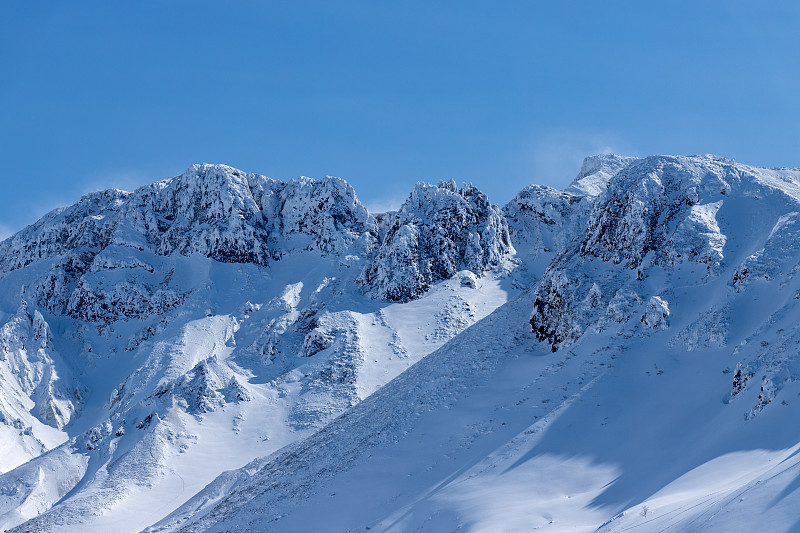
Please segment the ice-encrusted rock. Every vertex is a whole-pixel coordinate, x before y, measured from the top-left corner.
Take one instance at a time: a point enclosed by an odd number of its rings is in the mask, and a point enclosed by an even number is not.
[[[500,209],[490,203],[486,195],[471,185],[464,185],[459,190],[454,181],[443,181],[436,185],[418,183],[395,217],[374,259],[361,276],[361,283],[369,287],[369,292],[377,297],[395,301],[407,301],[417,298],[434,283],[451,277],[459,271],[465,269],[479,273],[498,265],[513,250],[506,221]]]
[[[433,283],[448,278],[463,268],[480,273],[498,264],[512,249],[505,218],[483,193],[471,186],[457,187],[449,181],[436,186],[418,185],[399,212],[381,215],[379,225],[359,201],[350,185],[338,178],[327,177],[321,180],[305,178],[282,182],[222,165],[193,165],[183,174],[148,185],[129,193],[114,190],[87,195],[72,207],[56,210],[0,245],[0,272],[9,272],[39,260],[51,260],[53,265],[28,291],[28,297],[51,312],[97,322],[163,314],[180,303],[185,296],[148,282],[142,275],[137,281],[104,282],[94,274],[123,269],[153,274],[153,265],[141,256],[143,252],[162,256],[199,254],[221,262],[253,263],[263,265],[300,250],[372,259],[361,280],[373,295],[392,300],[415,299]],[[383,244],[375,254],[379,236]]]
[[[589,223],[589,231],[582,247],[582,253],[631,268],[639,268],[648,253],[652,253],[651,263],[666,265],[690,260],[719,264],[724,239],[714,218],[730,188],[740,182],[741,175],[734,163],[714,157],[697,157],[693,158],[654,156],[632,162],[620,172],[596,205]]]
[[[315,250],[323,254],[340,253],[360,239],[370,240],[368,233],[374,230],[374,223],[350,185],[338,178],[327,177],[321,180],[305,178],[283,182],[255,174],[245,173],[227,166],[202,164],[190,167],[184,174],[137,190],[133,199],[126,204],[126,218],[134,229],[138,229],[155,248],[156,254],[167,255],[176,251],[182,254],[198,253],[222,262],[247,262],[266,264],[269,259],[298,249]]]
[[[0,273],[13,271],[40,260],[51,261],[52,265],[27,291],[26,297],[51,312],[91,321],[111,321],[165,313],[181,302],[185,296],[158,285],[164,279],[135,275],[136,271],[154,274],[153,267],[141,254],[161,256],[198,254],[222,262],[253,263],[263,265],[295,251],[311,251],[323,255],[353,253],[360,255],[371,253],[376,241],[376,228],[374,220],[357,198],[351,186],[341,179],[328,177],[321,180],[305,178],[283,182],[220,165],[192,165],[184,174],[142,187],[131,193],[113,190],[84,196],[76,205],[54,211],[0,244]],[[139,279],[107,280],[102,273],[128,269]]]
[[[576,291],[580,286],[573,282],[564,271],[552,271],[538,285],[533,304],[534,311],[530,319],[531,328],[539,341],[548,342],[551,346],[553,351],[557,351],[564,343],[571,343],[578,339],[584,330],[578,322],[576,317],[569,311]]]
[[[0,271],[10,271],[39,260],[81,250],[92,256],[112,244],[147,250],[160,255],[197,253],[222,262],[248,262],[266,264],[271,257],[299,248],[335,254],[359,239],[371,240],[364,235],[374,230],[374,223],[350,186],[341,179],[329,177],[321,180],[305,178],[283,182],[220,165],[192,165],[184,174],[145,186],[131,193],[113,190],[87,195],[73,206],[56,210],[0,244]],[[137,264],[138,258],[130,257],[131,264]],[[105,262],[91,268],[102,268]]]
[[[84,196],[73,206],[57,209],[47,214],[34,224],[25,228],[11,237],[0,243],[0,272],[6,272],[23,267],[38,260],[52,258],[73,251],[77,253],[84,251],[89,254],[93,254],[111,243],[117,225],[116,214],[132,193],[115,190],[109,190]]]
[[[339,178],[327,177],[322,180],[315,180],[305,177],[288,182],[280,193],[280,211],[277,215],[285,245],[276,247],[284,254],[299,248],[313,251],[317,250],[323,254],[365,253],[370,251],[375,244],[377,227],[373,218],[356,197],[354,189],[346,182]]]
[[[631,318],[634,309],[642,303],[641,299],[635,291],[624,287],[617,290],[615,294],[606,307],[606,315],[609,320],[617,323],[621,323],[625,322]]]
[[[222,165],[203,165],[192,165],[184,174],[140,188],[133,193],[122,209],[115,241],[119,245],[134,244],[142,238],[147,248],[159,255],[168,255],[175,252],[185,255],[196,253],[224,262],[250,262],[266,264],[270,254],[266,242],[268,238],[267,224],[263,212],[277,183],[265,177],[247,173]]]
[[[738,363],[733,375],[732,385],[730,395],[731,400],[743,392],[747,386],[748,381],[754,376],[747,368],[743,367],[741,363]]]
[[[82,278],[72,293],[66,305],[66,312],[69,316],[91,322],[97,322],[135,318],[145,318],[155,314],[163,314],[179,305],[186,297],[171,290],[158,288],[154,289],[143,283],[133,283],[125,281],[115,283],[106,290],[101,281],[92,282]]]

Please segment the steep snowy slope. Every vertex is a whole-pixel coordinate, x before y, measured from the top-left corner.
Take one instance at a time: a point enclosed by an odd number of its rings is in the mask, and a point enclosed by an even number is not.
[[[0,427],[5,452],[0,477],[0,528],[6,529],[31,519],[22,529],[41,531],[54,528],[134,532],[163,517],[220,474],[309,435],[503,303],[513,291],[504,280],[512,250],[501,214],[474,188],[425,186],[434,202],[423,206],[433,221],[415,222],[423,233],[436,233],[438,220],[453,219],[446,236],[454,247],[453,269],[423,285],[406,304],[383,301],[382,276],[365,282],[365,273],[387,247],[397,249],[344,181],[334,178],[281,182],[219,165],[195,165],[183,174],[128,193],[113,191],[89,195],[73,206],[58,210],[0,244],[0,307],[2,311],[0,374]],[[409,261],[395,265],[394,274],[425,271],[437,252],[424,241]],[[381,216],[393,228],[409,211]],[[465,246],[474,240],[476,231],[482,246]],[[461,285],[462,276],[476,281],[470,286]],[[480,232],[494,223],[495,233]]]
[[[756,169],[711,156],[657,157],[626,161],[584,209],[571,192],[526,192],[505,208],[514,237],[541,212],[540,240],[526,246],[534,264],[545,251],[553,260],[535,285],[460,334],[312,436],[216,480],[170,516],[153,526],[151,531],[515,531],[522,530],[571,531],[793,531],[800,528],[800,429],[794,422],[800,416],[798,269],[800,249],[793,224],[800,209],[800,169]],[[555,245],[539,244],[558,234],[550,220],[568,221],[568,236]]]

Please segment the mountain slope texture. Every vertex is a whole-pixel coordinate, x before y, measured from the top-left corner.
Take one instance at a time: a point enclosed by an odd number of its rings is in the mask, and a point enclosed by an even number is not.
[[[473,185],[419,183],[396,213],[369,213],[346,182],[337,178],[279,181],[220,165],[194,165],[182,174],[129,192],[113,190],[87,195],[74,205],[54,211],[0,244],[0,532],[128,531],[166,532],[313,531],[800,531],[800,266],[800,169],[760,169],[713,156],[623,157],[605,154],[587,158],[574,181],[564,191],[531,184],[501,209]]]

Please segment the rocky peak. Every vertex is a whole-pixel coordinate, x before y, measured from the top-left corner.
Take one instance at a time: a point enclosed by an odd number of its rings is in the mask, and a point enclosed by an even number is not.
[[[129,200],[120,214],[122,231],[117,234],[116,244],[129,245],[143,237],[145,246],[161,256],[176,252],[186,255],[196,252],[222,262],[247,262],[266,264],[269,254],[266,246],[267,230],[261,207],[254,196],[254,192],[274,187],[275,181],[255,174],[248,174],[224,165],[193,165],[182,174],[138,189]]]
[[[354,188],[341,178],[327,176],[321,180],[317,180],[304,177],[288,182],[280,193],[280,233],[286,241],[287,249],[291,249],[293,244],[314,248],[325,254],[334,253],[343,253],[359,242],[362,248],[371,249],[374,237],[366,234],[376,232],[375,221],[357,197]]]
[[[57,209],[47,214],[38,221],[0,243],[0,273],[18,269],[36,261],[63,254],[70,250],[81,249],[101,249],[110,243],[116,224],[114,216],[119,208],[131,194],[117,190],[109,190],[85,195],[73,206]]]
[[[523,254],[527,261],[537,263],[541,272],[557,254],[565,249],[574,239],[582,239],[586,229],[586,223],[593,204],[606,190],[610,182],[618,173],[637,160],[633,157],[627,157],[610,154],[600,154],[585,158],[580,171],[571,184],[563,191],[540,185],[532,185],[525,188],[503,208],[513,238],[519,253]]]
[[[537,261],[545,266],[559,252],[563,250],[576,233],[577,207],[582,198],[573,194],[545,186],[531,185],[522,190],[502,209],[508,224],[510,233],[518,253],[528,261]]]
[[[266,265],[269,260],[298,248],[318,251],[323,254],[342,252],[365,235],[375,231],[374,222],[349,185],[344,180],[329,177],[319,180],[304,178],[283,182],[223,165],[191,165],[183,174],[142,187],[131,193],[113,190],[86,195],[73,206],[56,210],[1,244],[0,271],[8,272],[42,259],[48,259],[81,249],[93,255],[111,244],[149,251],[161,255],[198,253],[222,262],[245,262]]]
[[[501,210],[490,203],[486,195],[469,183],[459,188],[453,180],[433,185],[418,183],[396,215],[372,263],[362,274],[361,282],[369,287],[374,296],[396,301],[405,301],[416,298],[436,282],[451,277],[460,270],[466,269],[476,272],[482,272],[499,264],[503,257],[513,252],[507,223]]]
[[[636,315],[629,308],[638,308],[647,300],[650,308],[636,311],[647,315],[639,322],[659,328],[666,327],[667,320],[657,321],[652,317],[669,315],[669,299],[662,296],[673,291],[671,277],[691,279],[699,286],[725,276],[736,287],[745,286],[752,271],[768,280],[770,265],[780,260],[772,252],[772,242],[784,242],[794,234],[793,215],[800,206],[800,172],[796,169],[765,169],[746,166],[719,157],[703,156],[654,156],[630,161],[610,179],[606,190],[593,201],[583,223],[584,235],[552,263],[536,287],[531,325],[540,340],[547,340],[555,349],[575,341],[589,328],[602,329],[610,317]],[[579,295],[589,293],[591,287],[596,296],[589,306]],[[623,300],[635,303],[620,314],[620,304]],[[652,273],[660,283],[647,280]]]

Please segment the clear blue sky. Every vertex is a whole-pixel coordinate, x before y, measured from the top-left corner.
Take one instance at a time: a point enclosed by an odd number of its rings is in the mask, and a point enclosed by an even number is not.
[[[645,2],[427,1],[212,2],[171,0],[166,2],[4,2],[0,10],[0,158],[1,162],[0,235],[23,227],[54,207],[75,202],[84,192],[111,187],[127,189],[178,173],[194,162],[218,162],[281,179],[338,175],[348,180],[368,206],[376,209],[397,204],[417,181],[449,178],[476,183],[501,205],[530,182],[564,187],[576,173],[583,155],[609,150],[631,155],[713,153],[762,166],[800,166],[800,2]]]

